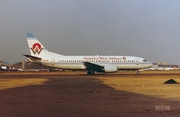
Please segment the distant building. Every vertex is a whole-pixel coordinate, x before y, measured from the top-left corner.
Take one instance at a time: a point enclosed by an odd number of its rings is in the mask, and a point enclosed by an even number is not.
[[[163,64],[157,63],[153,63],[153,66],[149,69],[152,70],[179,70],[179,65]]]
[[[153,63],[153,66],[151,67],[156,68],[158,67],[158,63]]]
[[[175,68],[179,68],[179,65],[170,65],[166,64],[168,65],[158,65],[158,67],[162,67]]]

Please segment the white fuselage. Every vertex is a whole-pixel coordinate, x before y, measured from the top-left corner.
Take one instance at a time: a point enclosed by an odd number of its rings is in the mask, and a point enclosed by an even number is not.
[[[148,68],[149,67],[153,64],[148,61],[143,61],[144,59],[139,57],[129,56],[56,56],[52,57],[48,56],[49,57],[45,56],[47,57],[42,57],[42,60],[40,61],[36,61],[37,64],[38,63],[42,64],[46,66],[54,67],[64,69],[72,69],[70,70],[77,69],[85,69],[83,62],[89,62],[100,65],[104,66],[108,65],[112,65],[117,66],[119,70],[132,70]],[[31,61],[34,63],[35,61]]]

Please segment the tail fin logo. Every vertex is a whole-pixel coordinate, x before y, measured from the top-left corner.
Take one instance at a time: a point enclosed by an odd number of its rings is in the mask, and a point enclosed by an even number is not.
[[[43,49],[39,43],[35,43],[32,47],[31,49],[34,54],[38,53],[38,55],[41,53],[42,49]]]

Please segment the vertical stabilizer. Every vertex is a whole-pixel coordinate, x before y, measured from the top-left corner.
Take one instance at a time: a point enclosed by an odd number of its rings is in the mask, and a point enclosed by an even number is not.
[[[41,57],[41,58],[46,56],[59,55],[61,54],[55,54],[57,53],[50,52],[46,49],[45,48],[38,40],[32,33],[26,33],[26,36],[28,44],[30,51],[31,56]]]

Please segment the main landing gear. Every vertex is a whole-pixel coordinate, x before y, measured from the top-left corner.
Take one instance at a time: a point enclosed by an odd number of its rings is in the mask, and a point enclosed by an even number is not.
[[[137,70],[137,74],[140,74],[140,71]]]
[[[96,73],[92,70],[90,70],[86,73],[89,75],[94,75]]]

